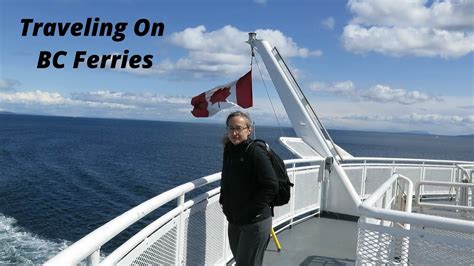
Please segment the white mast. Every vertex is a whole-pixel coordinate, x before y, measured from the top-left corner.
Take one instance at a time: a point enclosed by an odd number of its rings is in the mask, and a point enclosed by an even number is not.
[[[258,40],[255,33],[249,33],[249,44],[257,49],[264,63],[277,91],[286,111],[294,129],[297,135],[323,157],[332,157],[336,154],[332,154],[321,128],[318,124],[314,113],[312,116],[312,110],[310,105],[295,83],[283,60],[276,49],[272,49],[268,42],[263,40]]]
[[[311,106],[296,83],[290,71],[287,67],[276,49],[272,49],[267,41],[257,39],[255,33],[249,33],[249,43],[252,48],[256,48],[262,59],[282,102],[295,131],[298,136],[324,158],[336,158],[332,167],[332,172],[325,174],[321,186],[321,209],[330,212],[347,214],[355,216],[359,215],[357,209],[361,201],[349,179],[337,159],[338,155],[335,145],[320,122]],[[332,144],[333,148],[332,150],[328,143]]]

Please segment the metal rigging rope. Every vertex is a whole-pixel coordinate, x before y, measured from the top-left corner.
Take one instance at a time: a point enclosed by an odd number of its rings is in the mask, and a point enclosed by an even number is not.
[[[267,86],[263,77],[263,75],[259,65],[257,57],[254,55],[254,51],[252,51],[252,58],[255,58],[255,61],[263,84],[272,109],[273,113],[275,116],[282,138],[284,135],[281,124],[279,120],[278,116],[274,107],[273,102],[271,99]]]

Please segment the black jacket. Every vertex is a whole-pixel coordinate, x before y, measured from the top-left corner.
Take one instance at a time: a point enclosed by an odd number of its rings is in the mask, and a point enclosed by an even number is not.
[[[250,139],[236,145],[229,143],[224,147],[224,156],[221,183],[221,189],[220,202],[222,205],[225,216],[229,222],[238,225],[249,224],[261,221],[271,216],[271,211],[269,204],[276,194],[278,190],[278,182],[269,157],[266,151],[260,145],[251,145],[254,147],[249,147]]]

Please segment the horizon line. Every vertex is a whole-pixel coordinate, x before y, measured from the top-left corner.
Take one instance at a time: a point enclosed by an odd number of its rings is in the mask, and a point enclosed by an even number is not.
[[[222,123],[211,120],[209,121],[178,120],[162,120],[154,119],[132,118],[103,117],[76,116],[59,115],[45,114],[39,114],[19,113],[1,110],[0,115],[13,115],[36,116],[51,117],[74,118],[94,119],[115,120],[145,121],[152,122],[162,122],[185,123],[206,124],[210,124],[217,125]],[[420,135],[437,136],[462,137],[474,136],[474,133],[468,134],[457,135],[435,134],[427,131],[417,130],[410,131],[374,130],[369,129],[365,130],[358,129],[336,128],[329,128],[326,130],[337,131],[347,131],[364,132],[377,133],[410,134]],[[268,124],[264,123],[258,126],[268,127],[293,128],[291,125],[282,125]]]

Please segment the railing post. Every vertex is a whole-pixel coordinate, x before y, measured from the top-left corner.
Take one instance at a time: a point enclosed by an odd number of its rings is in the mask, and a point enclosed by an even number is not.
[[[463,206],[469,206],[469,202],[468,193],[469,188],[467,187],[460,187],[460,204]],[[468,183],[468,178],[466,177],[461,179],[461,183]]]
[[[329,177],[326,173],[325,164],[325,160],[324,160],[320,162],[319,171],[319,175],[321,183],[320,186],[320,212],[325,211],[327,208],[327,199],[328,187]]]
[[[471,189],[470,187],[468,195],[469,199],[469,203],[468,201],[469,206],[473,206],[473,197],[474,195],[472,187]],[[473,183],[473,179],[474,169],[471,169],[470,173],[469,174],[469,183]]]
[[[366,166],[367,160],[364,160],[364,164],[362,173],[362,177],[363,191],[361,191],[361,197],[365,197],[365,192],[367,176],[367,164]]]
[[[292,188],[293,190],[293,195],[294,196],[290,197],[290,214],[293,214],[294,210],[294,201],[296,190],[297,185],[296,184],[296,163],[292,163],[292,170],[293,168],[292,179],[294,180],[292,180],[295,185],[291,188],[290,186],[290,192]],[[291,215],[290,224],[289,228],[291,228],[293,224],[293,215]]]
[[[184,241],[184,225],[185,219],[183,219],[184,206],[183,208],[183,206],[185,202],[185,194],[181,194],[177,199],[177,207],[182,207],[179,215],[177,232],[177,240],[176,238],[177,244],[177,255],[176,262],[175,260],[176,265],[183,265],[184,261],[184,249],[183,245]]]
[[[95,251],[92,254],[87,257],[86,264],[88,266],[92,266],[99,265],[100,261],[100,249]]]
[[[426,175],[426,171],[425,162],[423,162],[422,165],[422,175],[420,181],[425,181]],[[420,194],[420,200],[421,198],[422,197],[424,193],[424,188],[422,191],[420,187],[419,196]]]
[[[453,166],[451,170],[451,182],[460,182],[458,181],[457,180],[457,171],[458,173],[460,169],[459,168],[457,164],[455,163],[453,163]]]

